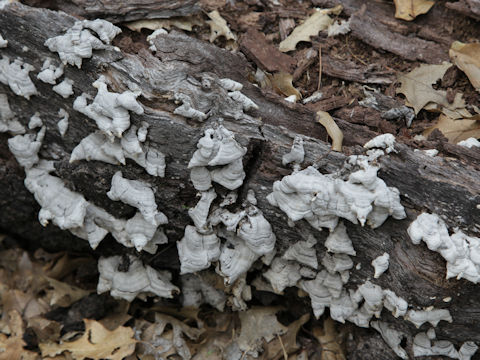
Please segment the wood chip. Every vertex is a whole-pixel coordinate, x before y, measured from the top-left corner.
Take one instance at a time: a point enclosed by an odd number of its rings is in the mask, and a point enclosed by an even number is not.
[[[249,29],[244,35],[242,35],[239,42],[240,48],[244,54],[261,68],[269,72],[273,72],[282,71],[288,73],[292,72],[296,62],[293,58],[286,54],[282,53],[272,44],[268,42],[263,33],[253,29]]]

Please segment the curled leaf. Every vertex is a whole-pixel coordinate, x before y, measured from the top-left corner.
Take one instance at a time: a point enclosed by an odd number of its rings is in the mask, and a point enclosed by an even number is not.
[[[301,41],[305,41],[310,42],[310,36],[316,36],[320,31],[325,30],[333,23],[333,21],[329,14],[339,15],[343,8],[340,4],[332,8],[319,10],[312,15],[300,25],[296,27],[288,37],[279,44],[279,50],[283,52],[287,52],[295,49],[296,45]]]
[[[324,126],[327,131],[328,135],[332,138],[332,150],[340,152],[342,151],[343,133],[335,122],[333,118],[327,112],[319,110],[316,114],[316,118],[319,123]]]
[[[274,90],[275,91],[284,95],[288,97],[294,95],[298,101],[302,97],[300,92],[293,86],[292,82],[293,76],[290,74],[284,72],[280,72],[274,74],[271,78],[271,83]]]

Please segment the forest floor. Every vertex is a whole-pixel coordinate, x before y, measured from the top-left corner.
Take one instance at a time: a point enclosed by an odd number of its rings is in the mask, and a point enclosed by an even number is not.
[[[324,0],[299,1],[277,0],[255,0],[239,1],[202,0],[202,13],[177,18],[145,20],[119,24],[124,32],[113,41],[123,51],[135,53],[150,46],[147,38],[154,30],[181,31],[235,52],[242,52],[257,69],[249,78],[263,90],[265,96],[277,97],[300,103],[315,111],[324,111],[335,117],[366,126],[377,133],[392,133],[400,141],[422,150],[436,150],[445,155],[476,159],[480,157],[472,148],[455,146],[460,141],[480,137],[480,25],[480,9],[468,8],[470,2],[464,0],[457,3],[441,1],[428,5],[429,1],[398,1],[397,9],[392,1],[345,0],[342,7],[335,7],[339,2]],[[248,310],[242,312],[222,311],[205,305],[198,309],[178,306],[178,299],[157,301],[151,298],[130,303],[96,292],[98,276],[97,260],[93,254],[52,253],[29,247],[7,236],[0,236],[0,303],[2,310],[0,325],[0,360],[49,358],[60,359],[250,359],[260,349],[257,359],[362,359],[358,346],[349,334],[352,325],[335,323],[325,315],[317,321],[303,303],[290,303],[287,288],[285,297],[255,290]],[[238,353],[238,342],[251,346],[252,353]],[[428,7],[425,14],[416,14],[416,5]],[[223,286],[216,277],[211,282],[219,288]],[[314,8],[331,9],[317,12]],[[399,3],[410,5],[402,9]]]

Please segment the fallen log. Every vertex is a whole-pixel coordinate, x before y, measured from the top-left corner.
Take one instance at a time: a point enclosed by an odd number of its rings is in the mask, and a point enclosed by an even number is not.
[[[267,199],[275,182],[292,173],[290,165],[283,165],[283,156],[289,152],[295,138],[302,139],[306,158],[299,165],[302,170],[312,165],[322,174],[351,173],[345,164],[351,154],[366,154],[361,145],[378,135],[365,127],[336,119],[344,134],[344,153],[331,152],[325,131],[314,119],[314,113],[305,106],[266,96],[246,79],[253,69],[242,54],[235,54],[175,31],[160,35],[152,41],[156,51],[154,56],[146,45],[136,53],[106,45],[81,62],[81,68],[65,65],[64,76],[73,81],[73,96],[64,97],[53,91],[52,86],[37,79],[47,58],[54,64],[60,64],[57,54],[44,45],[46,40],[66,33],[78,19],[64,13],[30,7],[17,3],[6,4],[0,15],[2,34],[9,44],[1,52],[4,66],[17,58],[33,67],[29,77],[37,90],[28,99],[6,83],[0,84],[1,93],[5,94],[15,119],[26,128],[36,111],[47,128],[39,154],[40,159],[51,161],[54,166],[50,174],[61,180],[66,188],[117,218],[131,218],[135,213],[135,207],[113,200],[109,193],[113,176],[120,170],[124,179],[137,180],[152,186],[157,207],[169,220],[164,227],[169,243],[159,245],[158,255],[142,252],[142,259],[156,269],[168,269],[178,274],[180,267],[176,244],[184,235],[186,226],[191,224],[188,209],[197,205],[197,191],[190,180],[191,170],[188,166],[206,129],[226,128],[245,151],[242,162],[245,177],[236,191],[238,196],[228,208],[232,212],[242,209],[243,203],[252,201],[248,190],[254,190],[256,207],[270,224],[276,238],[276,252],[278,257],[304,237],[314,236],[316,259],[323,259],[327,252],[324,245],[329,233],[313,226],[305,220],[290,222],[284,212]],[[390,217],[376,229],[343,221],[356,253],[354,267],[344,288],[354,291],[369,280],[383,289],[388,289],[407,301],[410,310],[434,308],[448,310],[453,321],[442,321],[435,327],[437,338],[451,341],[457,349],[466,341],[480,342],[480,305],[476,285],[466,280],[446,279],[445,260],[422,244],[414,245],[406,230],[421,212],[437,214],[451,231],[457,227],[470,236],[480,236],[480,193],[479,170],[465,160],[441,156],[431,157],[397,142],[395,150],[374,160],[380,167],[379,176],[388,186],[397,188],[407,217],[396,220]],[[149,129],[143,147],[163,153],[166,165],[164,177],[150,175],[141,164],[128,158],[124,165],[82,160],[70,162],[72,153],[82,140],[98,130],[100,114],[93,118],[83,105],[75,104],[80,97],[89,102],[108,84],[110,93],[135,95],[141,111],[127,113],[133,126]],[[54,226],[41,227],[37,219],[40,208],[34,197],[24,186],[25,172],[9,150],[7,134],[0,136],[0,228],[7,233],[22,238],[32,247],[43,247],[52,250],[88,251],[88,242]],[[355,344],[350,349],[353,358],[360,358],[359,351],[374,359],[392,353],[374,330],[353,329]],[[384,310],[379,319],[407,339],[404,349],[411,357],[414,337],[431,326],[424,324],[419,330],[413,323]],[[125,248],[108,235],[95,252],[104,256],[124,253],[137,254],[134,247]],[[371,261],[386,252],[390,255],[390,269],[376,280]],[[241,84],[243,97],[220,85],[226,77]],[[63,136],[58,130],[59,108],[68,114],[68,128]],[[215,207],[231,192],[218,184],[213,187],[218,192]],[[373,337],[369,350],[362,347]],[[267,272],[268,264],[256,271]],[[308,297],[305,311],[310,311]],[[37,134],[37,130],[30,130],[26,133]],[[257,106],[248,105],[248,98]]]

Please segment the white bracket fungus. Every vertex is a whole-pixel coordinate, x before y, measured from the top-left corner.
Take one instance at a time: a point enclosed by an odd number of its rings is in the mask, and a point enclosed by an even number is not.
[[[137,114],[143,114],[143,107],[136,101],[136,97],[140,94],[135,94],[130,91],[126,91],[121,94],[108,91],[104,76],[100,76],[100,78],[93,83],[93,86],[98,89],[96,96],[91,104],[87,106],[87,95],[83,94],[75,99],[73,106],[74,109],[95,120],[99,129],[111,138],[113,136],[122,137],[122,133],[130,127],[130,117],[129,110]]]
[[[181,274],[196,272],[208,268],[211,264],[212,261],[217,261],[220,256],[220,240],[215,233],[201,234],[194,226],[186,225],[184,236],[177,244],[178,252],[181,265]]]
[[[105,20],[97,19],[93,21],[86,20],[82,21],[76,21],[74,25],[68,29],[66,33],[46,40],[45,45],[53,52],[57,52],[60,58],[64,64],[76,65],[79,68],[81,68],[82,60],[86,58],[91,58],[93,50],[106,49],[115,36],[119,34],[122,30]],[[101,40],[94,36],[87,28],[92,30],[97,33]]]
[[[388,253],[384,253],[373,260],[372,261],[371,263],[375,270],[374,278],[378,278],[388,269],[389,265],[389,259],[390,257]]]
[[[13,137],[8,139],[8,145],[10,150],[17,160],[20,165],[26,169],[29,169],[33,166],[39,161],[38,154],[46,131],[46,127],[43,127],[36,135],[34,134],[17,135]]]
[[[129,265],[127,271],[120,271],[119,266],[122,262],[122,256],[115,256],[107,258],[100,258],[98,264],[98,269],[100,274],[97,289],[98,294],[109,291],[113,298],[124,299],[130,302],[137,297],[144,299],[150,294],[166,298],[172,298],[174,294],[179,292],[178,288],[171,284],[171,274],[167,271],[158,271],[149,266],[144,266],[139,259],[129,255]]]
[[[71,80],[67,78],[65,78],[62,82],[57,85],[53,86],[52,90],[63,97],[63,98],[67,98],[73,95],[73,80]]]
[[[48,57],[44,62],[42,66],[41,71],[37,76],[37,78],[43,82],[54,85],[56,84],[56,80],[63,75],[64,71],[64,66],[65,65],[61,64],[57,67],[55,65],[51,64],[52,60]]]
[[[406,337],[405,334],[388,326],[388,324],[384,322],[380,321],[372,321],[370,324],[374,329],[378,331],[384,340],[390,347],[395,353],[398,356],[403,359],[408,359],[408,356],[406,352],[401,346],[402,339]]]
[[[43,126],[43,122],[40,117],[40,113],[39,112],[35,112],[33,116],[30,119],[28,126],[29,129],[34,129],[38,127],[42,127]]]
[[[234,190],[242,185],[245,175],[243,168],[242,157],[246,154],[246,149],[241,146],[235,141],[233,133],[227,129],[222,125],[218,125],[213,128],[205,129],[205,136],[200,139],[197,145],[197,149],[193,155],[189,163],[188,168],[192,169],[190,176],[195,188],[201,191],[207,190],[210,186],[212,180],[220,184],[230,190]],[[207,174],[207,166],[220,166],[224,167],[214,169]]]
[[[432,326],[436,327],[440,321],[444,320],[451,323],[453,320],[448,309],[432,309],[430,308],[426,310],[409,310],[405,316],[405,319],[411,322],[418,328],[425,322],[429,322]]]
[[[204,191],[201,193],[201,197],[197,204],[194,208],[189,209],[188,213],[190,217],[194,223],[196,228],[199,230],[208,231],[207,222],[208,217],[211,204],[217,196],[213,188],[208,191]]]
[[[297,262],[311,267],[314,269],[318,269],[318,262],[315,248],[314,247],[316,241],[299,241],[285,251],[283,258],[287,260],[292,260]]]
[[[69,122],[69,115],[66,111],[65,109],[61,108],[60,110],[59,108],[58,116],[61,117],[57,124],[58,129],[62,137],[66,134],[68,128]]]
[[[11,109],[8,102],[8,98],[6,94],[0,94],[0,132],[8,132],[14,135],[24,134],[26,130],[22,124],[17,120],[15,118],[14,114]]]
[[[447,262],[447,272],[446,279],[456,277],[457,279],[464,278],[474,283],[480,282],[480,238],[470,237],[458,230],[450,236],[446,224],[435,214],[422,213],[410,225],[407,231],[413,243],[418,244],[423,240],[429,249],[440,253]]]
[[[232,235],[227,238],[227,242],[223,245],[220,256],[220,273],[225,279],[225,284],[232,284],[241,276],[248,271],[259,256],[252,251],[242,240],[234,235]]]
[[[346,228],[343,222],[340,222],[335,228],[328,236],[324,244],[328,251],[332,253],[352,255],[352,256],[356,256],[356,251],[354,250],[352,242],[347,233]]]
[[[432,328],[425,332],[421,332],[416,335],[413,340],[412,350],[415,357],[426,356],[444,356],[461,360],[470,360],[472,356],[477,352],[478,346],[472,341],[468,341],[462,344],[459,350],[457,351],[452,343],[447,340],[440,340],[434,341],[436,338],[435,330]]]
[[[303,144],[303,140],[300,136],[296,135],[294,139],[292,147],[290,152],[282,156],[282,162],[283,166],[285,166],[290,163],[293,162],[297,164],[301,164],[304,160],[305,153],[304,151]]]
[[[115,165],[120,164],[125,164],[125,159],[122,148],[118,140],[113,142],[109,141],[107,137],[102,133],[98,131],[89,135],[80,141],[80,143],[74,148],[70,157],[70,163],[76,161],[85,159],[86,161],[95,160],[100,161]]]
[[[126,221],[125,231],[129,240],[135,247],[139,251],[143,250],[148,251],[150,247],[155,247],[154,252],[155,252],[157,243],[158,244],[168,243],[168,239],[164,235],[161,230],[158,229],[158,225],[162,225],[168,222],[165,216],[161,217],[157,224],[153,224],[146,220],[140,212],[137,212],[134,217],[131,218]]]
[[[125,165],[125,158],[131,159],[144,168],[149,175],[163,177],[165,173],[165,156],[159,151],[141,143],[138,137],[136,127],[132,125],[130,129],[125,133],[121,140],[117,139],[111,141],[102,133],[98,131],[89,135],[80,142],[73,150],[70,158],[70,162],[86,159],[87,161],[96,160],[116,165],[120,164]]]
[[[26,169],[25,185],[30,192],[34,194],[35,198],[42,208],[38,215],[40,223],[45,226],[51,221],[63,230],[75,228],[83,226],[85,216],[88,203],[83,196],[66,188],[60,178],[52,176],[48,174],[49,170],[53,170],[53,168],[46,170],[39,167],[34,167],[30,169]]]
[[[166,218],[165,215],[157,210],[154,193],[151,186],[148,184],[138,180],[131,180],[123,178],[121,171],[117,171],[112,178],[111,188],[107,195],[111,200],[117,201],[119,200],[138,209],[146,220],[151,224],[158,225],[166,222]]]
[[[37,94],[37,90],[34,84],[29,77],[29,72],[35,70],[32,65],[25,63],[21,60],[17,59],[10,63],[10,59],[5,55],[0,61],[0,82],[9,86],[13,93],[17,95],[22,96],[29,100],[31,96]]]

